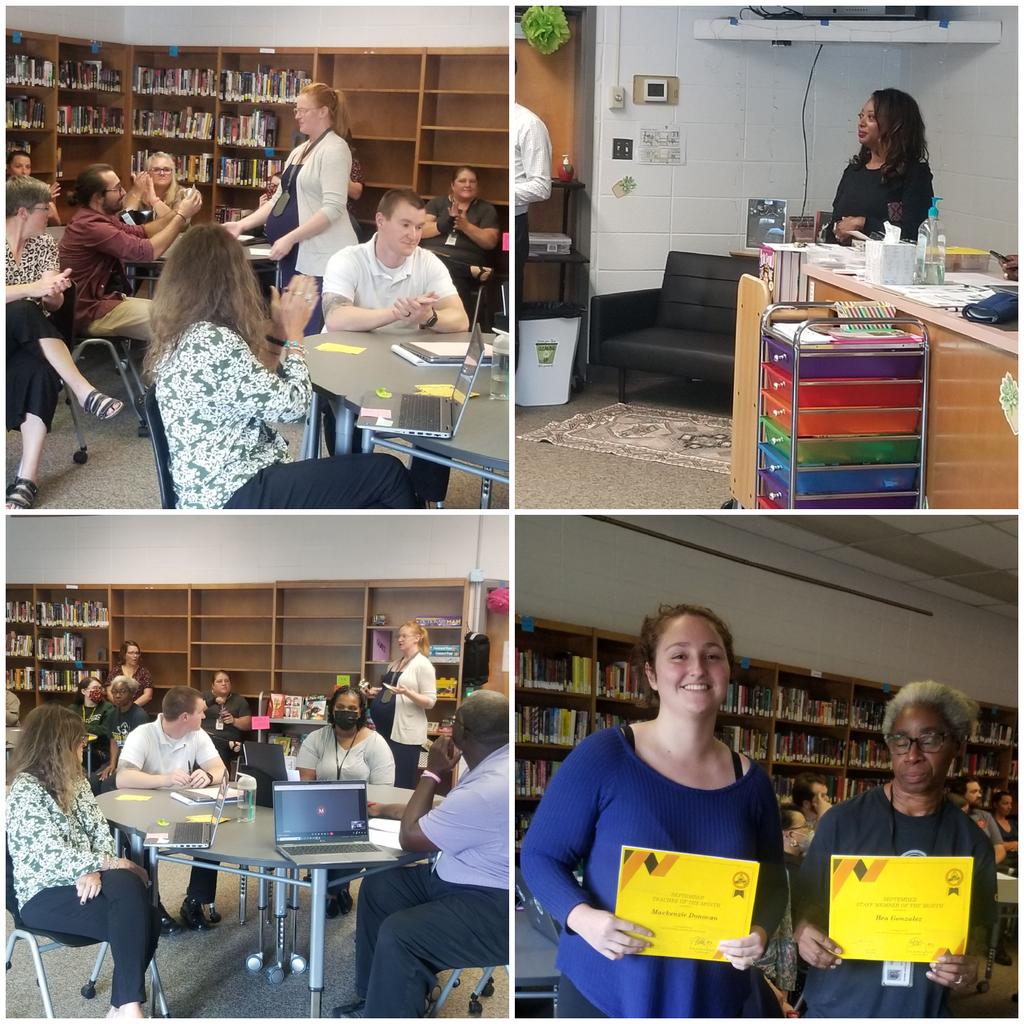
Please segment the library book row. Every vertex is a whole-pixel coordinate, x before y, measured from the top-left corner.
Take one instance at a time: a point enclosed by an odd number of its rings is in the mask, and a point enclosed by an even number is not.
[[[211,68],[163,68],[136,66],[132,73],[132,90],[139,94],[220,98],[227,102],[244,102],[293,103],[303,87],[311,82],[310,76],[302,70],[276,69],[268,64],[251,71],[221,70],[218,92],[216,70]],[[54,61],[21,54],[8,54],[6,60],[6,85],[27,87],[41,87],[122,93],[121,70],[105,66],[101,60],[59,60],[55,73]]]

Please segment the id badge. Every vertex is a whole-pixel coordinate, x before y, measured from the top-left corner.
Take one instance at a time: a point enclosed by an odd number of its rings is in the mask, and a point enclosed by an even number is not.
[[[913,962],[884,961],[882,965],[882,978],[881,983],[883,987],[901,987],[908,988],[913,987]]]
[[[290,198],[290,193],[286,190],[284,190],[272,209],[272,215],[278,217],[282,215],[288,206]]]
[[[457,243],[457,232],[453,229],[448,236],[444,244],[447,246],[455,246]]]

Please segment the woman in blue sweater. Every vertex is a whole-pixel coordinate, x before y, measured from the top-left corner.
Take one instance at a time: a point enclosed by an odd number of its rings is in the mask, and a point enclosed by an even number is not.
[[[522,846],[521,866],[529,886],[548,911],[563,925],[557,963],[562,975],[559,990],[558,1017],[738,1017],[752,990],[753,966],[780,920],[788,897],[777,806],[769,779],[760,768],[713,737],[716,715],[726,693],[733,657],[731,633],[725,623],[709,609],[688,605],[664,606],[644,623],[636,658],[659,710],[653,720],[594,733],[567,757],[538,807]],[[751,935],[723,935],[718,948],[729,963],[633,955],[648,944],[628,933],[651,933],[614,915],[621,845],[760,861],[761,867]],[[572,872],[579,863],[583,868],[582,889]]]

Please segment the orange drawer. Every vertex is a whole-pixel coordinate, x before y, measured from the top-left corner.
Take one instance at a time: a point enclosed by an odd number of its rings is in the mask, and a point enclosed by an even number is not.
[[[902,434],[907,435],[918,433],[920,429],[921,409],[877,408],[841,408],[834,411],[799,408],[797,416],[797,437],[828,437],[832,436]],[[778,393],[771,393],[763,389],[761,393],[762,399],[762,411],[781,429],[789,433],[792,420],[791,404]]]
[[[920,405],[923,392],[922,382],[917,380],[885,380],[865,378],[832,381],[828,380],[801,381],[799,385],[799,404],[802,409],[829,408],[904,408]],[[791,377],[773,366],[762,364],[764,389],[772,394],[785,396],[791,400],[793,382]]]

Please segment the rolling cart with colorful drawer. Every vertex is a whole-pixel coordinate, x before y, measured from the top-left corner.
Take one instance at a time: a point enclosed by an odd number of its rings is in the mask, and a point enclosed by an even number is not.
[[[768,509],[909,509],[923,506],[927,396],[928,341],[926,328],[920,320],[901,317],[887,319],[884,326],[906,333],[907,337],[876,337],[838,340],[829,333],[845,327],[866,329],[866,321],[849,318],[810,319],[799,323],[773,321],[773,312],[822,305],[793,303],[768,306],[761,318],[757,507]]]

